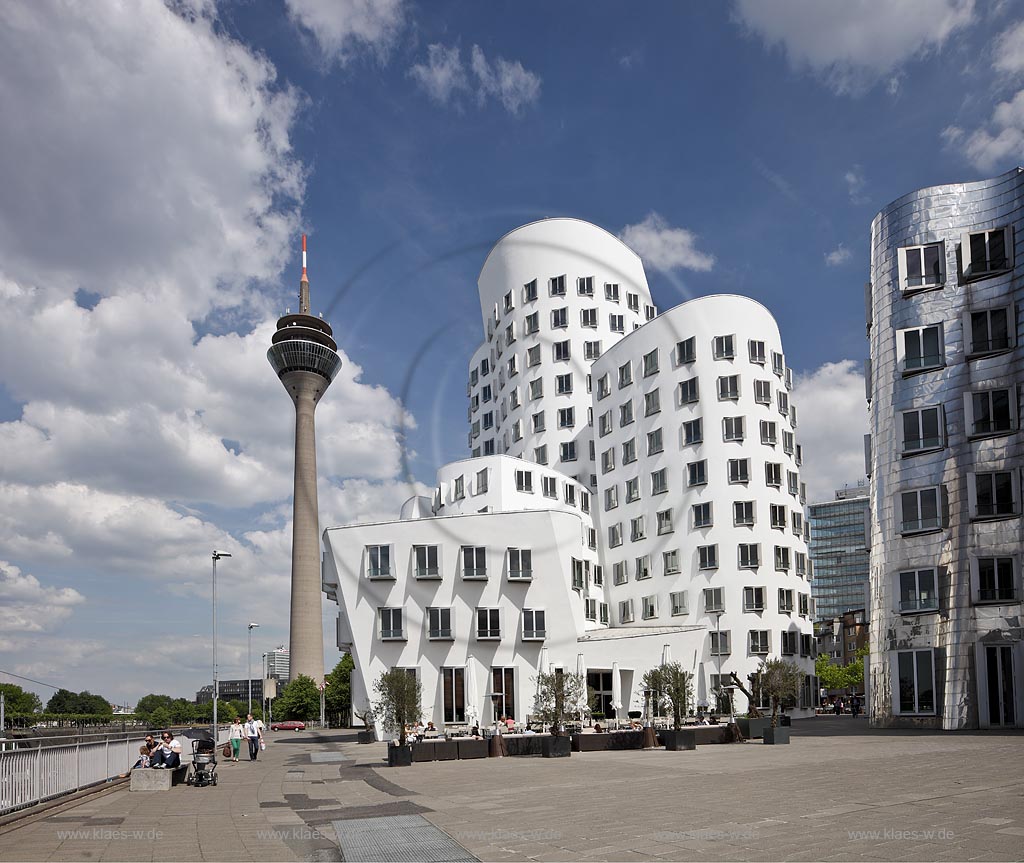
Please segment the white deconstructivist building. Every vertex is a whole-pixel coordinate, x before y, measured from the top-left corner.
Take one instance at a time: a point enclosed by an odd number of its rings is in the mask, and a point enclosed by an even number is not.
[[[1022,624],[1022,445],[1020,411],[1024,358],[1020,332],[1024,284],[1024,171],[1017,169],[990,180],[926,188],[903,196],[882,210],[871,224],[871,276],[866,299],[870,361],[867,377],[871,432],[868,443],[871,527],[870,592],[871,596],[869,714],[874,725],[953,729],[1024,726],[1024,628]]]
[[[556,218],[525,225],[502,238],[486,258],[478,283],[486,339],[471,360],[468,385],[471,458],[441,467],[433,497],[409,499],[397,521],[326,529],[323,590],[339,604],[338,645],[354,658],[353,704],[366,707],[376,678],[391,667],[407,668],[421,680],[425,718],[442,725],[510,716],[521,722],[531,715],[537,670],[583,671],[606,716],[643,707],[642,674],[667,659],[678,661],[696,677],[695,696],[715,708],[715,693],[733,671],[745,684],[764,658],[781,656],[798,662],[806,672],[795,716],[811,713],[818,693],[813,664],[813,615],[795,409],[777,323],[759,302],[731,295],[701,297],[657,315],[639,257],[609,232],[581,220]],[[735,712],[746,711],[746,697],[735,691]]]

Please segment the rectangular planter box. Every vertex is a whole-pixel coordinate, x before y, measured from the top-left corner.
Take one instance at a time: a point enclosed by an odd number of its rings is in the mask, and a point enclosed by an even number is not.
[[[458,746],[455,740],[448,740],[444,741],[439,741],[430,745],[434,747],[434,757],[436,761],[445,761],[458,759]]]
[[[571,757],[572,741],[570,737],[566,736],[548,736],[546,737],[541,737],[542,745],[542,756],[546,758]]]
[[[404,746],[392,745],[388,745],[388,764],[390,767],[407,766],[411,766],[413,758],[413,752],[412,747],[408,745]]]
[[[504,735],[503,739],[506,749],[506,754],[510,756],[542,756],[542,740],[549,739],[547,735]]]
[[[762,738],[764,729],[770,725],[770,718],[763,717],[759,718],[753,718],[739,717],[737,722],[744,737],[748,739]]]
[[[769,745],[789,744],[791,731],[790,727],[780,727],[773,728],[769,727],[764,730],[763,743]]]
[[[376,742],[376,737],[374,732],[370,730],[362,730],[357,732],[357,742],[360,744],[370,744]]]
[[[457,744],[458,759],[462,760],[488,757],[488,742],[482,739],[468,738],[460,738],[456,741],[452,741]]]
[[[432,743],[414,743],[412,746],[412,762],[429,762],[435,760],[435,748],[436,744]]]
[[[673,751],[684,751],[695,750],[697,746],[697,737],[695,729],[683,729],[677,730],[671,729],[667,729],[660,732],[660,736],[664,743],[666,750]]]
[[[642,731],[619,731],[617,732],[606,732],[598,734],[577,734],[572,736],[572,751],[583,752],[604,751],[630,749],[640,749],[642,745]]]

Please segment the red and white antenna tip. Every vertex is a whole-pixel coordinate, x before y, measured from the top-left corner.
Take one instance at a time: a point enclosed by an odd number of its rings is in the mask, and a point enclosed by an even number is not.
[[[302,236],[302,279],[307,281],[307,259],[306,255],[307,251],[307,238],[304,233]]]

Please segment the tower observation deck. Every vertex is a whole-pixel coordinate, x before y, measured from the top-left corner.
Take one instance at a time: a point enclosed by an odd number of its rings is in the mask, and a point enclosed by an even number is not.
[[[320,552],[314,415],[316,405],[342,366],[330,325],[321,318],[310,314],[309,285],[306,268],[306,235],[302,236],[302,268],[298,314],[287,314],[279,319],[267,357],[293,402],[296,414],[290,625],[290,680],[303,673],[320,684],[324,676],[321,600]]]

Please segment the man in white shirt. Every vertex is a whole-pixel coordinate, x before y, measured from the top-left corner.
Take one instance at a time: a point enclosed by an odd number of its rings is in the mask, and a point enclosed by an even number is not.
[[[262,721],[254,719],[253,714],[249,713],[244,728],[249,747],[250,761],[257,761],[260,748],[260,743],[263,737],[262,730],[263,725]]]
[[[167,768],[172,769],[180,766],[180,757],[182,750],[181,743],[168,731],[161,733],[161,741],[150,756],[150,764],[152,768]]]

